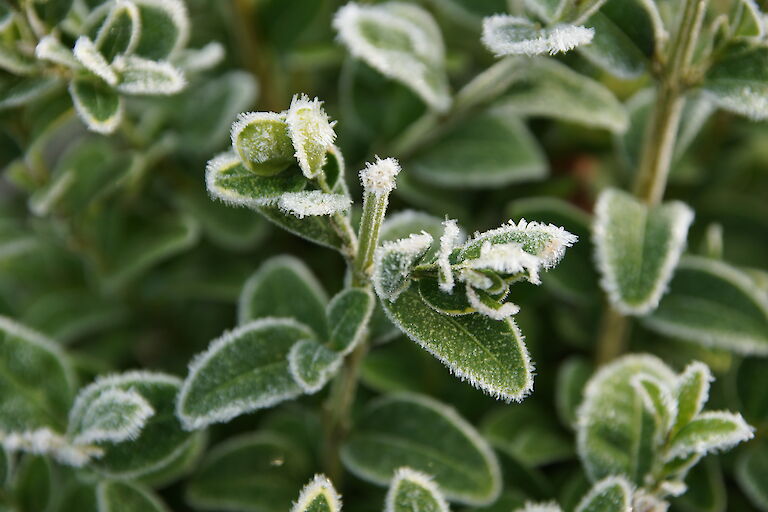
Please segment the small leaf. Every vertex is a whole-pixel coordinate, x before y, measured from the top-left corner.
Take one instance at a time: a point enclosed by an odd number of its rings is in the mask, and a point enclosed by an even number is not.
[[[448,505],[439,488],[428,474],[405,467],[400,467],[395,473],[386,496],[385,507],[385,512],[449,512]]]
[[[716,347],[737,353],[764,355],[768,354],[768,300],[755,284],[751,277],[725,262],[698,257],[686,256],[681,261],[669,286],[669,292],[662,299],[657,309],[642,320],[644,325],[657,332],[706,346]]]
[[[484,20],[482,41],[487,48],[499,57],[506,55],[521,54],[525,55],[554,54],[571,50],[575,47],[591,43],[595,33],[594,29],[576,25],[560,24],[546,28],[541,28],[536,24],[525,18],[506,15],[495,15]]]
[[[289,509],[296,492],[309,475],[310,463],[307,454],[293,442],[281,435],[269,432],[258,432],[229,438],[209,451],[187,485],[187,501],[196,508],[212,510],[229,510],[263,512],[284,512]]]
[[[596,483],[589,492],[580,502],[574,512],[632,512],[633,508],[633,504],[632,500],[633,494],[632,486],[625,478],[618,476],[610,476]]]
[[[278,208],[287,214],[293,215],[299,219],[314,216],[330,216],[339,213],[345,212],[350,209],[352,201],[347,195],[339,194],[330,194],[317,190],[310,191],[291,192],[281,195],[277,202]]]
[[[133,56],[120,56],[115,59],[114,67],[119,75],[119,82],[116,89],[124,94],[135,95],[169,95],[179,93],[186,85],[186,80],[182,72],[167,62],[159,62]]]
[[[223,45],[217,41],[213,41],[198,49],[192,49],[188,48],[181,51],[173,60],[174,64],[186,72],[194,72],[198,73],[210,70],[222,62],[225,56],[226,51]],[[245,110],[241,108],[239,111]]]
[[[190,27],[189,17],[183,0],[133,0],[139,9],[140,17],[141,35],[135,50],[135,54],[148,59],[159,60],[167,58],[185,46],[189,37]]]
[[[112,134],[122,122],[124,107],[123,100],[116,92],[105,85],[91,80],[83,79],[76,79],[69,85],[69,92],[76,110],[79,116],[90,130],[103,134]]]
[[[755,0],[739,0],[737,8],[739,12],[737,26],[734,27],[734,34],[736,37],[759,42],[763,39],[766,33],[766,22],[758,4]]]
[[[546,160],[536,141],[522,122],[502,109],[492,109],[463,120],[424,150],[417,153],[408,162],[408,170],[422,180],[441,186],[459,188],[490,188],[521,182],[540,180],[546,176],[548,171]]]
[[[74,443],[83,445],[104,442],[118,443],[127,440],[137,438],[149,418],[156,413],[149,402],[138,393],[134,391],[126,391],[113,388],[105,390],[88,404],[77,424],[70,424],[69,429]]]
[[[688,365],[678,379],[676,390],[676,395],[677,409],[673,424],[671,429],[673,434],[678,432],[698,415],[702,410],[709,397],[709,393],[710,383],[713,379],[710,369],[703,363],[695,361]]]
[[[132,1],[122,1],[114,3],[98,32],[95,42],[96,47],[108,62],[112,62],[116,56],[131,53],[136,47],[141,35],[140,14],[138,9]]]
[[[347,355],[355,349],[366,332],[375,304],[375,299],[370,290],[357,288],[347,288],[335,296],[327,306],[327,312],[328,324],[331,328],[328,347],[342,355]]]
[[[755,506],[761,510],[768,510],[768,485],[766,485],[765,476],[768,472],[768,445],[765,441],[758,443],[753,443],[741,452],[736,464],[735,471],[735,477],[741,489],[749,498]]]
[[[291,349],[288,355],[289,370],[292,377],[305,393],[314,393],[320,390],[333,376],[338,370],[343,360],[342,356],[314,340],[303,340],[296,343]]]
[[[306,185],[306,179],[300,174],[289,171],[277,176],[260,176],[244,167],[238,157],[231,153],[224,153],[209,161],[206,168],[206,186],[211,196],[233,206],[243,206],[253,209],[275,203],[282,194],[289,192],[296,192],[302,190]]]
[[[711,97],[716,104],[726,110],[757,120],[768,118],[768,46],[758,45],[734,44],[723,50],[722,55],[707,71],[702,87]]]
[[[434,110],[444,112],[450,107],[451,98],[444,66],[444,50],[442,38],[439,28],[429,13],[417,6],[398,2],[391,2],[370,6],[349,2],[336,13],[333,24],[341,40],[353,56],[361,59],[381,73],[402,83],[413,90]]]
[[[76,40],[73,52],[76,59],[87,69],[111,86],[117,85],[118,81],[118,77],[115,71],[110,64],[100,52],[93,41],[86,36],[82,36]]]
[[[429,471],[447,499],[471,505],[481,505],[491,503],[499,496],[501,481],[498,463],[492,451],[470,424],[452,409],[425,396],[404,394],[385,397],[370,403],[359,419],[340,454],[347,469],[356,475],[375,484],[386,486],[400,467],[407,466],[417,471]]]
[[[680,457],[684,457],[691,454],[704,454],[729,449],[735,445],[753,438],[754,428],[747,424],[740,414],[736,414],[720,411],[707,411],[699,414],[682,428],[673,438],[667,455],[669,460]]]
[[[511,319],[496,321],[479,314],[450,317],[437,312],[425,304],[413,287],[399,295],[396,301],[382,300],[382,304],[391,321],[415,342],[433,355],[449,368],[453,374],[496,398],[509,401],[523,399],[533,388],[532,365],[519,328]]]
[[[412,269],[424,256],[432,245],[433,238],[423,231],[421,234],[413,234],[406,238],[395,241],[384,242],[376,251],[372,280],[377,294],[382,300],[394,301],[409,285],[409,280]]]
[[[96,491],[98,506],[98,512],[167,512],[170,510],[152,491],[134,483],[125,481],[104,481],[97,484]]]
[[[238,321],[240,325],[265,317],[292,317],[311,328],[319,339],[326,339],[329,333],[325,310],[328,298],[320,283],[307,266],[300,260],[291,256],[278,256],[264,262],[258,270],[245,282],[238,304]]]
[[[244,165],[259,176],[269,176],[280,173],[291,165],[295,161],[294,150],[284,114],[278,114],[270,112],[251,112],[238,115],[238,119],[232,126],[231,133],[232,145]]]
[[[602,276],[601,284],[616,308],[623,313],[633,315],[645,315],[656,308],[671,278],[685,245],[688,229],[693,219],[693,212],[686,204],[677,201],[650,208],[628,194],[614,189],[607,189],[600,196],[595,208],[594,238],[598,268]]]
[[[653,415],[657,422],[657,430],[659,434],[659,440],[662,440],[671,427],[678,413],[677,408],[677,402],[670,391],[667,386],[651,376],[643,374],[637,375],[632,383],[636,390],[648,412]]]
[[[297,341],[314,338],[310,329],[292,319],[265,318],[244,325],[214,340],[206,351],[199,355],[190,363],[188,375],[179,393],[177,404],[177,414],[186,429],[199,429],[214,423],[226,422],[237,416],[273,405],[301,395],[301,389],[290,374],[288,364],[288,354]]]
[[[293,146],[295,150],[295,156],[304,175],[309,179],[316,177],[322,170],[326,162],[326,153],[331,149],[336,135],[333,129],[333,125],[322,108],[322,103],[316,98],[312,101],[304,94],[294,96],[285,119]]]
[[[291,508],[291,512],[341,512],[341,498],[327,477],[317,474],[302,490],[298,499]]]

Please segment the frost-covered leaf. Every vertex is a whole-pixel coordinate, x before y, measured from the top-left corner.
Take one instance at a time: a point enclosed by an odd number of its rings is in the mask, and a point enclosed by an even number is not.
[[[3,76],[0,76],[0,112],[6,109],[20,107],[36,101],[54,90],[60,83],[56,78],[43,76],[27,77]]]
[[[284,193],[301,191],[306,185],[306,179],[299,173],[289,171],[275,176],[261,176],[251,171],[244,166],[238,156],[232,153],[224,153],[209,161],[206,168],[206,186],[211,196],[233,206],[243,206],[254,209],[258,207],[272,205]]]
[[[177,404],[177,414],[186,429],[199,429],[214,423],[226,422],[237,416],[273,405],[300,395],[302,391],[289,372],[288,354],[295,343],[305,339],[313,339],[314,335],[309,328],[292,319],[265,318],[244,325],[214,340],[206,351],[200,354],[190,363],[188,375],[179,393]]]
[[[251,112],[238,115],[238,119],[232,126],[231,132],[232,146],[240,157],[242,164],[255,173],[261,176],[269,176],[282,172],[295,161],[294,150],[288,129],[285,115],[269,112]]]
[[[657,452],[656,441],[657,435],[654,417],[643,405],[641,397],[633,384],[634,378],[641,374],[651,376],[669,388],[676,382],[676,376],[660,359],[649,355],[627,355],[604,367],[593,376],[586,387],[584,400],[578,411],[577,446],[580,458],[590,479],[596,481],[611,475],[623,474],[636,484],[642,485],[646,473],[650,470]]]
[[[140,485],[127,481],[102,481],[96,487],[96,496],[98,508],[92,512],[169,512],[169,508],[150,490]],[[79,509],[83,512],[90,512],[90,511]]]
[[[672,433],[678,432],[701,412],[709,396],[710,383],[713,379],[710,369],[703,363],[696,361],[688,365],[678,379],[675,399],[677,404],[674,422],[671,426]]]
[[[81,36],[76,42],[73,51],[75,57],[85,68],[111,86],[116,86],[118,82],[118,75],[110,64],[100,52],[93,41],[86,36]]]
[[[91,401],[77,419],[78,423],[69,425],[69,434],[73,439],[73,443],[84,445],[102,442],[118,443],[127,440],[137,438],[147,421],[155,412],[147,400],[134,390],[126,391],[115,388],[105,390]]]
[[[91,467],[106,476],[118,479],[138,479],[155,482],[161,475],[164,482],[186,469],[177,465],[179,457],[187,453],[191,446],[198,441],[198,436],[184,431],[174,413],[176,397],[182,384],[179,379],[163,373],[139,371],[133,371],[99,378],[81,390],[70,412],[69,423],[73,432],[84,432],[91,416],[105,396],[113,396],[115,392],[140,395],[154,411],[153,415],[148,417],[138,436],[127,436],[121,443],[106,439],[98,444],[105,454],[91,463]]]
[[[103,451],[96,447],[88,445],[77,445],[65,436],[47,427],[37,429],[6,433],[0,432],[0,443],[5,451],[12,454],[18,452],[49,457],[66,466],[81,467],[93,459],[103,456]]]
[[[309,455],[287,437],[276,433],[258,432],[229,438],[209,451],[187,485],[187,501],[196,508],[212,510],[224,510],[256,512],[284,512],[290,509],[292,501],[296,498],[296,492],[311,474]]]
[[[662,299],[657,309],[643,320],[644,325],[657,332],[706,346],[711,346],[742,354],[768,355],[768,300],[747,274],[725,262],[698,257],[688,256],[682,259],[669,286],[669,291]]]
[[[285,118],[292,144],[295,151],[295,156],[304,175],[309,179],[316,177],[322,170],[326,162],[326,154],[331,148],[336,136],[332,126],[336,123],[331,123],[328,116],[322,108],[322,103],[317,98],[310,100],[305,94],[294,96]]]
[[[670,460],[679,457],[683,457],[693,454],[701,455],[715,451],[726,450],[753,437],[754,428],[745,422],[741,415],[722,411],[707,411],[699,414],[682,428],[672,439],[668,454]]]
[[[55,35],[47,35],[41,39],[35,48],[35,56],[39,59],[45,60],[59,64],[72,69],[80,69],[81,65],[77,58],[75,58],[71,49],[63,45]]]
[[[404,466],[423,472],[429,471],[437,485],[449,500],[472,505],[490,504],[499,496],[501,479],[497,460],[491,449],[470,424],[452,409],[426,396],[414,395],[394,395],[371,402],[362,413],[341,453],[346,468],[361,478],[382,486],[387,486],[398,469]]]
[[[372,280],[377,294],[383,301],[394,301],[410,284],[409,280],[412,269],[424,256],[431,246],[433,240],[430,234],[423,232],[399,240],[385,242],[376,250],[373,274]]]
[[[427,305],[412,286],[394,301],[382,300],[382,304],[391,321],[414,341],[437,358],[450,369],[453,374],[498,399],[519,401],[531,391],[533,386],[532,365],[519,328],[511,319],[497,321],[480,314],[472,314],[461,316],[448,316],[438,312]]]
[[[238,304],[238,321],[240,325],[265,317],[293,317],[312,329],[318,339],[326,339],[329,333],[325,310],[328,298],[320,283],[307,266],[300,260],[291,256],[282,255],[265,261],[257,271],[245,282]]]
[[[96,47],[108,62],[112,62],[116,56],[130,53],[137,47],[141,34],[140,12],[133,1],[118,1],[113,4],[106,18],[99,29],[95,42]]]
[[[356,348],[365,333],[372,315],[375,302],[375,298],[370,290],[357,288],[347,288],[335,296],[327,306],[327,317],[330,328],[330,335],[327,346],[332,350],[344,355],[349,353]]]
[[[286,193],[280,196],[277,202],[277,206],[284,212],[292,215],[300,219],[312,216],[329,216],[349,210],[352,202],[348,196],[340,194],[330,194],[317,190],[306,191]]]
[[[736,9],[737,12],[733,19],[734,23],[733,32],[736,37],[759,42],[763,39],[766,33],[766,19],[756,0],[739,0]]]
[[[618,476],[610,476],[596,483],[589,492],[579,503],[574,512],[633,512],[632,502],[633,492],[632,486],[625,478]]]
[[[726,110],[758,120],[768,118],[768,45],[756,45],[738,44],[727,47],[724,51],[722,57],[715,62],[708,70],[702,86],[717,105]]]
[[[650,375],[641,374],[636,375],[632,383],[641,399],[643,405],[646,409],[655,419],[657,423],[657,431],[661,439],[670,429],[678,416],[676,397],[673,396],[670,390],[667,386]]]
[[[317,474],[309,483],[304,486],[297,500],[291,508],[291,512],[341,512],[342,505],[340,496],[328,478],[323,475]]]
[[[548,54],[552,55],[557,53],[566,52],[582,45],[589,44],[594,36],[594,29],[577,25],[559,24],[550,27],[544,28],[525,18],[507,15],[495,15],[484,20],[482,40],[485,46],[497,56],[517,54],[529,55]]]
[[[414,175],[427,182],[446,187],[463,188],[491,188],[521,182],[540,180],[547,175],[547,163],[536,141],[522,122],[502,109],[491,109],[464,120],[456,125],[432,144],[409,159],[408,168]]]
[[[103,134],[109,134],[114,132],[122,121],[124,108],[123,100],[115,91],[104,84],[93,80],[83,79],[77,79],[72,81],[69,87],[69,92],[76,110],[79,116],[90,130]]]
[[[343,241],[330,221],[328,216],[313,216],[300,219],[294,215],[285,213],[276,205],[268,205],[257,206],[253,207],[266,218],[270,221],[284,229],[296,235],[323,246],[339,250],[345,250]],[[296,169],[298,179],[304,180],[303,176]]]
[[[133,0],[139,10],[140,15],[141,35],[135,50],[135,54],[148,59],[159,60],[168,58],[185,46],[189,38],[190,26],[189,17],[183,0]]]
[[[602,128],[619,133],[624,132],[628,125],[628,117],[625,109],[610,90],[597,81],[575,71],[553,59],[541,57],[523,65],[514,73],[518,75],[502,97],[495,104],[497,109],[505,113],[510,117],[514,115],[540,117],[550,117],[588,126]]]
[[[385,503],[385,512],[449,512],[448,505],[439,488],[429,475],[414,470],[408,467],[400,467],[395,473],[388,490]]]
[[[333,24],[341,40],[350,52],[383,74],[404,84],[415,92],[434,110],[445,111],[450,107],[451,99],[448,83],[444,68],[444,50],[442,38],[439,28],[429,13],[415,5],[398,2],[391,2],[370,6],[350,2],[337,12]]]
[[[518,508],[513,512],[563,512],[563,510],[555,501],[549,502],[532,502],[528,501],[530,502],[526,502],[522,508]]]
[[[314,340],[309,339],[300,341],[293,345],[288,355],[289,370],[292,377],[305,393],[314,393],[320,390],[333,376],[338,370],[343,360],[341,355],[331,350],[324,345]]]
[[[757,443],[753,443],[742,452],[737,461],[735,469],[735,476],[738,483],[743,492],[747,495],[754,505],[763,511],[768,510],[768,485],[765,479],[765,475],[768,474],[768,445],[765,441]]]
[[[658,206],[648,207],[627,193],[613,189],[608,189],[601,193],[595,208],[595,220],[593,232],[598,268],[601,274],[601,285],[608,295],[614,307],[625,314],[644,315],[654,310],[666,289],[685,246],[688,229],[693,219],[693,212],[686,204],[675,201]]]
[[[55,342],[8,318],[0,316],[0,432],[22,432],[44,427],[63,429],[68,411],[74,395],[76,385],[74,372],[68,359]]]
[[[118,74],[117,90],[123,93],[131,95],[169,95],[179,93],[186,85],[186,79],[181,71],[168,62],[158,62],[134,56],[120,56],[114,60],[114,68]]]

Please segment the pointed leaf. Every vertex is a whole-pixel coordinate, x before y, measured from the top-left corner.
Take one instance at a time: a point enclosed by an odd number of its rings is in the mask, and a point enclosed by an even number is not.
[[[328,116],[321,107],[322,103],[316,98],[312,101],[305,95],[294,95],[285,119],[295,153],[296,158],[303,173],[309,179],[316,177],[322,170],[326,163],[326,154],[331,148],[336,136]]]
[[[119,75],[119,82],[116,89],[124,94],[135,95],[169,95],[179,93],[186,85],[186,80],[182,72],[167,62],[159,62],[133,56],[121,56],[115,59],[114,66]]]
[[[69,86],[69,92],[76,110],[79,116],[90,130],[98,133],[107,134],[113,133],[122,121],[124,107],[122,98],[113,90],[95,81],[85,79],[79,80],[75,79]]]
[[[132,1],[122,1],[115,3],[98,31],[95,42],[96,47],[108,62],[112,62],[116,56],[130,53],[136,48],[141,34],[140,17],[139,10]]]
[[[328,298],[320,283],[309,268],[300,260],[291,256],[277,256],[264,262],[258,270],[245,283],[238,304],[238,321],[240,325],[265,317],[278,317],[295,318],[313,330],[319,339],[325,339],[328,335],[328,324],[325,311]]]
[[[336,295],[327,306],[327,312],[328,324],[331,328],[328,346],[331,350],[338,352],[342,355],[346,355],[354,350],[366,332],[375,304],[375,299],[370,289],[348,288]]]
[[[702,345],[715,347],[742,354],[768,355],[768,300],[750,277],[738,269],[724,262],[698,257],[685,257],[681,261],[669,286],[669,292],[664,297],[655,311],[643,320],[644,325],[657,332]]]
[[[721,108],[754,119],[763,119],[768,118],[768,46],[763,44],[759,45],[736,44],[728,47],[722,52],[722,57],[715,62],[708,70],[703,83],[703,88]]]
[[[385,507],[385,512],[449,512],[448,505],[439,488],[429,475],[406,467],[401,467],[395,473],[386,496]]]
[[[237,416],[273,405],[301,395],[301,389],[291,376],[288,365],[288,353],[297,341],[314,338],[309,328],[292,319],[266,318],[251,322],[223,335],[212,342],[207,350],[195,358],[189,366],[189,373],[181,388],[177,402],[177,415],[187,429],[199,429],[214,423],[226,422]]]
[[[78,419],[79,423],[69,426],[69,434],[76,444],[90,444],[102,442],[118,443],[127,440],[137,438],[149,418],[156,413],[148,401],[135,391],[125,391],[115,388],[105,390],[91,401]]]
[[[608,294],[614,307],[625,314],[643,315],[653,311],[657,306],[668,285],[685,245],[688,229],[693,219],[693,211],[682,202],[669,202],[660,206],[648,207],[624,192],[609,188],[601,194],[595,208],[594,240],[599,271],[602,277],[601,285]]]
[[[417,6],[399,2],[391,2],[370,6],[350,2],[337,12],[333,24],[340,38],[352,55],[361,59],[381,73],[402,83],[413,90],[434,110],[445,111],[450,107],[451,98],[444,66],[444,47],[439,28],[429,13]]]
[[[135,50],[135,54],[148,59],[159,60],[167,58],[185,46],[189,37],[190,27],[189,17],[183,0],[133,0],[139,9],[140,17],[141,35]]]
[[[613,476],[604,479],[596,483],[589,492],[580,502],[574,512],[631,512],[633,509],[633,493],[632,486],[625,478],[618,476]]]
[[[679,431],[672,440],[668,453],[669,460],[691,454],[705,454],[715,451],[726,450],[737,444],[753,438],[754,428],[747,424],[740,414],[736,414],[720,411],[708,411],[699,414]]]
[[[439,186],[465,188],[491,188],[521,182],[540,180],[548,174],[547,164],[537,143],[523,123],[502,109],[493,109],[463,120],[427,148],[408,160],[408,170],[421,179]]]
[[[313,340],[303,340],[296,343],[291,349],[288,355],[289,369],[292,377],[305,393],[314,393],[320,390],[334,375],[338,370],[343,360],[343,356],[331,350],[324,345]]]
[[[359,477],[379,485],[386,486],[400,467],[407,466],[418,471],[430,471],[436,483],[448,499],[471,505],[480,505],[493,502],[499,495],[501,483],[498,462],[490,448],[469,423],[450,408],[425,396],[404,394],[385,397],[370,403],[359,419],[341,453],[342,460],[347,468]]]
[[[560,24],[546,28],[542,28],[528,19],[509,15],[495,15],[484,20],[482,41],[487,48],[499,57],[506,55],[520,54],[524,55],[553,54],[568,51],[578,46],[589,44],[594,36],[594,29],[576,25]]]
[[[250,170],[261,176],[270,176],[281,172],[289,167],[295,161],[294,150],[290,136],[285,114],[278,114],[270,112],[252,112],[239,115],[237,121],[232,125],[231,134],[232,146],[239,156],[243,164]]]
[[[115,71],[110,64],[100,52],[93,41],[86,36],[82,36],[76,40],[73,52],[75,57],[85,68],[111,86],[115,86],[118,82],[118,77]]]
[[[709,393],[710,383],[713,379],[710,369],[703,363],[695,361],[688,365],[680,376],[676,388],[676,395],[677,409],[672,428],[673,434],[678,432],[698,415],[702,410],[709,397]]]
[[[317,474],[302,490],[298,499],[293,505],[291,512],[341,512],[341,498],[327,477]]]

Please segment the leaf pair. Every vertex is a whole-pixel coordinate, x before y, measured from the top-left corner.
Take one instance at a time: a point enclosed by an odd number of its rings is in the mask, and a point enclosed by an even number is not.
[[[271,406],[281,401],[319,391],[337,371],[344,357],[356,347],[364,335],[374,307],[374,299],[370,291],[354,288],[343,290],[326,305],[325,293],[309,270],[299,261],[287,256],[268,261],[246,284],[240,302],[240,327],[214,341],[206,352],[198,356],[190,365],[190,371],[179,395],[177,413],[188,429],[201,428],[211,423],[225,421],[244,413]]]

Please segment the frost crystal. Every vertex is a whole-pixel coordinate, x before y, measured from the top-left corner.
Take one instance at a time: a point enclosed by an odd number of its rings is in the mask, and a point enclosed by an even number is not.
[[[444,231],[440,239],[440,245],[437,257],[437,264],[439,272],[439,286],[442,291],[448,293],[452,293],[454,286],[454,278],[449,259],[451,253],[458,244],[461,236],[461,232],[455,220],[447,220],[443,223]]]
[[[278,207],[285,212],[293,215],[301,219],[307,216],[316,216],[331,215],[349,209],[351,205],[351,199],[345,195],[339,194],[329,194],[316,190],[314,191],[305,191],[282,194],[278,200]]]
[[[93,458],[97,458],[103,455],[102,450],[96,447],[76,445],[71,443],[63,436],[46,427],[37,430],[18,432],[0,433],[0,443],[6,451],[13,452],[19,451],[39,455],[47,455],[51,456],[63,464],[80,468]]]
[[[529,272],[529,278],[532,283],[536,284],[540,283],[538,276],[539,269],[543,264],[543,260],[536,256],[530,254],[523,250],[521,245],[517,243],[506,243],[493,245],[490,241],[485,241],[481,248],[479,257],[465,262],[471,269],[490,270],[503,274],[516,274],[525,271]]]
[[[559,24],[549,28],[540,29],[530,21],[524,18],[506,15],[495,15],[484,19],[482,41],[486,47],[498,56],[514,54],[535,55],[547,53],[551,55],[562,52],[566,52],[578,46],[590,43],[594,36],[594,29],[575,25]]]
[[[396,177],[401,170],[399,163],[396,159],[392,158],[381,159],[377,157],[375,163],[366,163],[366,167],[359,172],[362,185],[367,192],[380,196],[388,194],[396,188]]]
[[[286,116],[286,120],[295,152],[295,156],[305,176],[310,179],[316,176],[321,171],[326,159],[326,153],[333,144],[336,136],[334,129],[335,122],[330,122],[329,117],[322,108],[322,102],[318,99],[310,100],[306,94],[294,95],[289,109]]]
[[[418,234],[413,234],[406,238],[395,241],[386,242],[376,250],[373,275],[374,285],[378,295],[391,301],[395,301],[408,285],[407,279],[410,273],[411,268],[430,248],[433,240],[432,236],[425,232]]]
[[[500,321],[510,317],[518,313],[520,309],[518,305],[511,303],[506,303],[502,304],[497,308],[492,307],[482,301],[473,287],[467,285],[466,290],[466,295],[470,304],[477,312],[486,316],[494,320]]]

